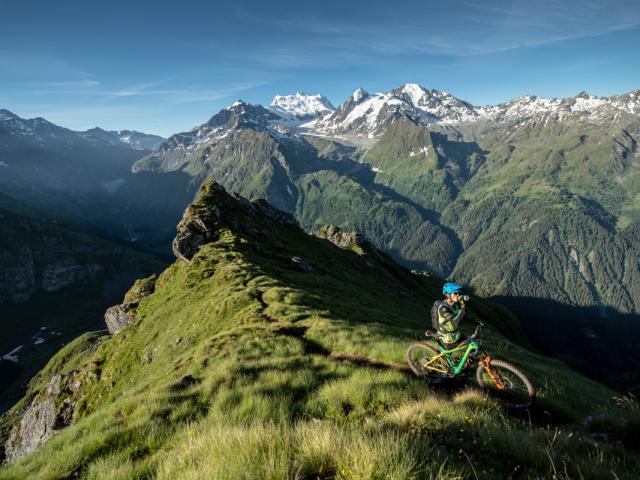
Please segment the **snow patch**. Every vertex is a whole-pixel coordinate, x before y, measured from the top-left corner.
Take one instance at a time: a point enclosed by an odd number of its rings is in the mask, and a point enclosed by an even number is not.
[[[293,193],[289,185],[287,183],[286,187],[287,191],[289,194],[289,195],[293,197]]]
[[[125,179],[119,178],[121,179],[116,179],[114,180],[101,182],[101,184],[105,190],[109,193],[114,193],[125,183]]]
[[[428,155],[428,153],[430,146],[428,145],[422,148],[417,151],[412,150],[409,154],[409,157],[413,157],[422,153],[426,156]]]
[[[7,360],[16,363],[18,362],[18,354],[23,347],[23,345],[19,345],[19,346],[15,348],[11,351],[3,356],[2,357],[3,360]]]
[[[573,263],[578,264],[578,255],[577,251],[573,248],[571,248],[570,253],[570,258]]]
[[[0,166],[8,167],[9,165],[3,161],[0,161]]]
[[[419,105],[421,102],[428,94],[423,87],[417,84],[406,84],[402,87],[402,91],[408,95],[411,99],[412,103],[415,105]]]

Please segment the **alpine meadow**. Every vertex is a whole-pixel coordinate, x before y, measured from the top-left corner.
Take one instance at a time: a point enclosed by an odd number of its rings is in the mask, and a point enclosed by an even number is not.
[[[640,87],[640,8],[629,0],[543,0],[534,6],[526,2],[380,2],[212,2],[54,2],[0,3],[0,194],[0,479],[431,480],[634,480],[640,470]]]

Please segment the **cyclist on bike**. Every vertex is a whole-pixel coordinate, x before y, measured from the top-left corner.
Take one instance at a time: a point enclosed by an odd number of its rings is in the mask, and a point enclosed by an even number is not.
[[[465,307],[463,299],[463,286],[459,284],[451,282],[444,283],[442,292],[445,296],[445,300],[437,300],[434,304],[431,310],[431,318],[433,327],[436,331],[437,338],[444,347],[448,349],[457,344],[462,340],[462,336],[459,325],[464,317],[465,311]]]

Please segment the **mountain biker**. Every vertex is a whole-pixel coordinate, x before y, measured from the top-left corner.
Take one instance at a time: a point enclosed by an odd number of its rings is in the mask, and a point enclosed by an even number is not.
[[[447,349],[451,348],[457,344],[462,340],[462,336],[459,325],[464,317],[465,311],[465,307],[463,297],[463,286],[459,284],[451,282],[444,283],[442,292],[445,296],[445,300],[437,300],[434,304],[431,310],[431,316],[432,324],[437,333],[436,336],[440,343]]]

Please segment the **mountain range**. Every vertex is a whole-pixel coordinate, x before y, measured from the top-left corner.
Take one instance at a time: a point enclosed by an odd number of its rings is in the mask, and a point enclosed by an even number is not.
[[[330,221],[346,228],[355,228],[407,266],[459,280],[484,295],[499,298],[525,318],[531,334],[563,358],[588,369],[592,359],[603,352],[590,344],[608,337],[607,343],[627,328],[636,328],[640,287],[636,274],[639,262],[636,234],[640,217],[640,158],[638,152],[640,90],[607,98],[582,93],[567,99],[545,99],[529,96],[494,106],[477,107],[446,93],[408,83],[385,93],[369,94],[360,88],[334,111],[319,112],[309,121],[293,126],[288,119],[297,111],[291,106],[286,111],[237,101],[191,131],[172,136],[153,153],[135,162],[135,172],[184,172],[198,183],[209,177],[247,197],[264,197],[278,207],[291,212],[309,232]],[[313,111],[321,96],[308,97],[308,104],[299,93],[286,101],[280,96],[274,104],[298,105],[300,115]],[[580,353],[559,339],[575,334],[591,347],[580,346]],[[551,338],[544,332],[560,321],[562,334]],[[629,339],[624,351],[634,352],[638,345]]]
[[[135,240],[157,249],[168,249],[173,226],[194,190],[206,179],[212,179],[248,198],[261,197],[295,216],[305,230],[313,231],[326,223],[357,230],[404,265],[465,283],[478,293],[508,304],[522,319],[525,330],[543,348],[593,375],[605,375],[595,361],[613,342],[630,355],[633,370],[640,366],[635,338],[624,333],[637,330],[639,253],[636,239],[640,221],[639,90],[610,97],[591,96],[583,92],[567,99],[549,99],[527,96],[494,106],[474,106],[448,93],[406,83],[388,92],[369,94],[360,87],[336,108],[322,95],[277,96],[267,107],[236,101],[190,131],[173,135],[151,152],[143,152],[123,163],[123,171],[97,183],[114,187],[108,197],[109,215],[94,202],[78,216],[100,218],[100,226],[127,240]],[[565,341],[575,335],[580,342]],[[95,134],[94,143],[105,136]]]

